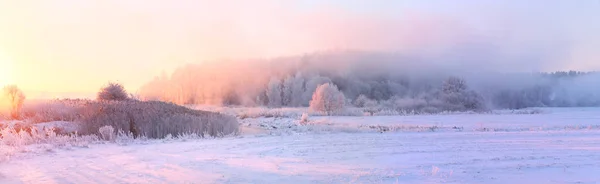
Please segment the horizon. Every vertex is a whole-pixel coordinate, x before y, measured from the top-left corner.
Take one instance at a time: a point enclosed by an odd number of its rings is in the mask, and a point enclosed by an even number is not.
[[[366,3],[362,1],[310,1],[278,2],[269,0],[253,2],[227,1],[220,2],[202,1],[163,2],[159,1],[95,1],[83,2],[72,0],[46,2],[24,1],[0,1],[0,85],[17,84],[32,99],[93,97],[102,86],[109,82],[121,82],[130,93],[135,93],[145,84],[163,73],[171,74],[174,70],[187,64],[216,62],[226,60],[249,60],[293,56],[330,50],[353,50],[400,53],[415,56],[426,56],[430,59],[451,63],[463,58],[482,65],[498,66],[502,72],[600,71],[600,57],[594,50],[600,46],[600,23],[595,20],[600,14],[597,10],[600,5],[599,1],[531,1],[527,2],[513,1],[498,2],[490,1],[462,1],[455,3],[428,1],[414,1]]]
[[[81,91],[63,92],[55,92],[23,90],[29,101],[43,101],[50,100],[73,99],[89,99],[91,100],[96,99],[98,91],[108,83],[114,81],[109,81],[99,87],[96,91],[86,92]],[[600,73],[600,70],[557,70],[555,71],[542,71],[520,72],[499,72],[495,74],[550,74],[560,72],[579,72],[596,74]],[[141,88],[134,91],[130,90],[127,86],[124,86],[129,94],[133,94],[140,95],[139,91]],[[187,65],[192,64],[199,64],[197,63],[188,63],[177,68],[183,68]],[[173,73],[168,73],[167,77],[170,78]],[[158,77],[159,75],[153,76]],[[122,84],[118,82],[118,80],[117,83]]]

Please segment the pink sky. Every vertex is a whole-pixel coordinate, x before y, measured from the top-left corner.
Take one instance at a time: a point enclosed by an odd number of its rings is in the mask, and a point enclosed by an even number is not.
[[[484,26],[486,35],[482,35],[469,21],[462,21],[460,16],[447,16],[441,12],[427,12],[404,7],[401,12],[390,15],[359,13],[338,6],[334,3],[301,9],[294,3],[279,1],[210,1],[188,0],[173,1],[151,0],[101,0],[96,1],[64,0],[43,1],[31,0],[7,1],[0,0],[0,68],[0,84],[15,83],[34,96],[52,97],[57,94],[72,96],[91,94],[108,81],[120,81],[132,92],[163,71],[169,71],[186,63],[229,58],[260,58],[299,54],[330,49],[350,49],[418,52],[424,49],[430,50],[443,49],[468,40],[507,38],[502,44],[524,45],[541,43],[546,44],[556,43],[543,40],[534,40],[539,33],[524,29],[518,32],[502,30],[502,26],[512,23],[499,21],[496,27]],[[596,58],[584,47],[565,58],[583,60],[579,63],[565,62],[560,67],[577,69],[593,67],[599,68],[597,62],[589,62]],[[533,40],[510,43],[510,39],[529,38],[533,35]],[[541,39],[556,36],[551,34],[542,33]],[[491,16],[490,20],[502,20],[497,16]]]

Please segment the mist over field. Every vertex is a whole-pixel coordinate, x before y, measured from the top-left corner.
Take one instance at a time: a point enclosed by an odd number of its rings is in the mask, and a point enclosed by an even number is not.
[[[249,51],[225,56],[232,59],[209,59],[196,56],[187,58],[187,64],[181,64],[172,72],[164,72],[148,82],[143,83],[137,92],[142,99],[167,101],[182,104],[204,104],[258,106],[308,106],[312,94],[318,85],[331,82],[342,91],[350,104],[362,95],[381,104],[392,104],[399,99],[405,103],[430,104],[439,96],[431,94],[442,88],[442,83],[451,76],[464,79],[470,90],[474,90],[481,97],[486,109],[509,108],[544,107],[595,106],[600,104],[598,88],[593,87],[598,79],[596,62],[598,58],[590,49],[599,39],[593,36],[587,37],[577,27],[585,27],[595,31],[600,28],[595,22],[570,22],[564,20],[590,13],[587,9],[579,9],[581,14],[557,15],[561,18],[552,19],[544,16],[559,9],[578,9],[558,2],[549,2],[545,8],[536,9],[538,14],[531,14],[518,8],[528,3],[512,3],[472,2],[460,8],[464,13],[440,11],[434,12],[415,9],[391,15],[363,16],[356,12],[329,7],[311,10],[281,8],[280,4],[266,2],[263,8],[276,11],[286,16],[271,17],[257,10],[247,10],[258,14],[244,18],[233,18],[235,27],[239,28],[226,37],[241,42],[223,48],[230,51]],[[267,92],[279,87],[283,102],[270,103]],[[263,26],[252,26],[244,23],[253,18],[265,19]],[[557,71],[572,72],[576,73],[552,73]],[[241,48],[251,42],[252,47]]]
[[[355,101],[359,95],[364,95],[370,99],[382,102],[399,99],[422,100],[430,101],[427,96],[442,88],[443,82],[450,77],[457,77],[465,80],[467,86],[482,96],[488,108],[560,107],[583,106],[596,106],[600,104],[600,89],[595,87],[600,79],[600,75],[595,72],[520,72],[516,64],[513,70],[495,69],[489,66],[495,63],[484,58],[470,61],[457,59],[453,62],[431,59],[424,59],[408,54],[394,53],[348,51],[331,51],[288,57],[258,60],[233,60],[186,65],[177,69],[172,75],[159,76],[141,88],[140,95],[143,99],[169,101],[181,104],[207,104],[257,106],[269,105],[268,90],[275,85],[281,89],[281,98],[293,98],[276,106],[307,106],[317,86],[324,83],[332,83],[339,87],[349,101]],[[466,54],[473,52],[468,50]],[[440,58],[452,59],[447,57]]]

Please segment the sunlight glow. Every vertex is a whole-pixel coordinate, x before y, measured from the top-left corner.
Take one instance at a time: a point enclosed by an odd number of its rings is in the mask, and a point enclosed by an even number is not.
[[[12,77],[13,77],[13,73],[12,72],[14,68],[13,62],[0,52],[0,87],[2,87],[13,83],[14,81]]]

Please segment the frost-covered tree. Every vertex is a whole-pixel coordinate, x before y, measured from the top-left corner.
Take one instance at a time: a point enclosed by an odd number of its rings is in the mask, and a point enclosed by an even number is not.
[[[21,114],[21,112],[25,98],[26,98],[23,92],[15,85],[12,85],[4,87],[3,91],[5,96],[10,104],[10,109],[11,117],[14,119],[19,119]]]
[[[285,106],[292,106],[292,100],[293,96],[292,94],[292,90],[294,83],[294,77],[290,76],[289,76],[284,79],[282,86],[282,105]]]
[[[266,95],[271,77],[278,78],[280,87],[281,106],[308,106],[316,87],[327,82],[334,84],[350,99],[355,99],[362,94],[371,99],[377,101],[382,105],[394,106],[408,110],[414,107],[417,111],[433,106],[441,111],[452,107],[441,98],[442,90],[446,94],[457,94],[471,90],[481,94],[487,106],[498,108],[512,108],[566,106],[600,106],[600,88],[593,87],[600,82],[600,72],[579,72],[573,71],[546,73],[513,73],[507,74],[478,72],[476,76],[469,70],[443,70],[444,68],[430,68],[426,65],[419,65],[424,62],[401,62],[412,60],[396,54],[360,52],[335,52],[310,53],[305,55],[266,59],[258,59],[248,63],[246,60],[232,61],[206,62],[188,65],[177,69],[171,74],[163,74],[145,85],[139,91],[142,100],[157,100],[183,104],[219,104],[231,97],[229,91],[236,91],[242,106],[269,105]],[[466,79],[454,78],[446,80],[446,85],[440,86],[449,75],[462,75]],[[447,97],[449,102],[466,96]],[[401,105],[392,105],[400,99]],[[465,98],[459,101],[470,100],[473,98]],[[469,82],[468,90],[465,81]]]
[[[345,105],[345,100],[346,100],[344,95],[335,85],[330,83],[326,83],[317,87],[317,88],[310,103],[310,110],[317,112],[323,112],[327,115],[331,115],[332,113],[343,109]]]
[[[467,90],[467,86],[465,81],[463,79],[456,77],[449,77],[444,83],[442,89],[443,92],[447,94],[456,93],[462,92]]]
[[[377,101],[370,99],[366,96],[362,94],[361,94],[353,101],[353,105],[356,107],[358,107],[363,108],[364,112],[366,112],[372,115],[377,111],[379,110],[378,105],[379,105]]]
[[[303,96],[305,92],[304,87],[304,79],[300,73],[298,73],[294,76],[290,76],[286,77],[283,83],[282,88],[282,102],[283,106],[290,106],[295,107],[302,106],[303,102]]]
[[[268,98],[266,91],[264,92],[263,92],[259,94],[255,97],[255,101],[256,105],[263,106],[267,106],[269,105],[268,102],[269,101]]]
[[[364,107],[370,105],[376,104],[377,102],[373,100],[362,94],[361,94],[353,101],[353,105],[356,107]]]
[[[456,77],[449,77],[444,83],[442,87],[441,96],[441,100],[446,104],[446,110],[460,111],[471,110],[485,110],[485,104],[484,100],[481,95],[476,92],[472,90],[469,90],[464,80]]]
[[[292,106],[298,107],[303,106],[303,105],[305,102],[303,98],[303,95],[305,91],[304,86],[304,79],[302,78],[296,78],[296,80],[292,89],[292,97],[293,95],[292,102]]]
[[[306,89],[304,92],[302,102],[305,103],[301,105],[305,106],[308,106],[317,88],[318,87],[323,84],[331,83],[332,82],[330,78],[324,77],[317,75],[309,78],[308,79],[306,83]]]
[[[283,105],[282,92],[282,88],[280,80],[276,78],[272,78],[269,82],[266,92],[266,95],[268,99],[268,106],[273,107],[280,107]]]
[[[111,82],[100,90],[97,95],[97,100],[104,101],[124,101],[129,99],[128,94],[125,89],[121,84]]]

